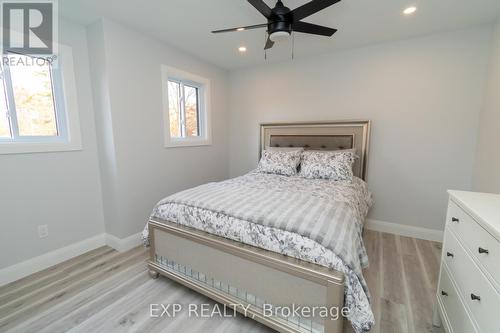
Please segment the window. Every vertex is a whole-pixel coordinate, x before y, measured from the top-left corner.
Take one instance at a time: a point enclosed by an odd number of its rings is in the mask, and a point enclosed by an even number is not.
[[[184,146],[206,145],[210,144],[210,134],[208,106],[210,84],[209,80],[184,72],[164,66],[163,65],[164,95],[166,100],[164,104],[165,126],[165,146],[169,147]]]
[[[168,84],[169,114],[170,120],[170,134],[172,138],[200,137],[199,114],[199,93],[200,87],[193,83],[189,83],[173,79],[169,79]]]
[[[60,46],[67,51],[63,53],[61,49],[61,59],[53,63],[46,60],[46,59],[11,53],[3,55],[0,67],[0,153],[20,153],[71,150],[81,149],[79,126],[75,100],[74,78],[72,74],[72,56],[69,48]],[[63,88],[68,91],[68,96],[63,96]],[[68,106],[71,106],[72,114],[67,113]],[[64,72],[61,67],[65,67]]]
[[[61,127],[58,123],[62,123],[62,119],[56,115],[56,103],[54,99],[52,66],[47,62],[37,65],[30,57],[9,54],[2,67],[2,89],[3,95],[0,99],[3,118],[0,133],[0,137],[9,138],[15,141],[39,139],[56,138],[62,136]]]

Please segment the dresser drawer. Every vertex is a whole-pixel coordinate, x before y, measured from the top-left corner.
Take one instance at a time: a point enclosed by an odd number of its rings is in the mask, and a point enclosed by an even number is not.
[[[481,264],[483,269],[490,278],[494,280],[496,284],[496,288],[500,290],[500,243],[484,229],[471,217],[456,204],[452,201],[450,201],[448,210],[447,227],[455,232],[474,256]]]
[[[499,313],[500,305],[500,295],[483,274],[465,250],[460,244],[458,240],[448,228],[445,233],[445,242],[443,246],[443,261],[456,282],[459,292],[481,331],[486,332],[500,332],[500,317]]]
[[[473,333],[477,331],[472,321],[467,313],[463,304],[448,274],[447,270],[443,267],[441,272],[437,295],[444,317],[443,319],[451,330],[447,333]]]

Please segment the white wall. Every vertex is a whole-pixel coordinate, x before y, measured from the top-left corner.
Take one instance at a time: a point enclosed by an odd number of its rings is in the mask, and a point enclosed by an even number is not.
[[[108,67],[108,62],[105,50],[104,30],[102,20],[92,25],[87,27],[87,32],[89,47],[89,56],[92,60],[92,64],[90,69],[92,81],[93,98],[96,122],[96,126],[98,145],[98,150],[103,206],[104,221],[108,224],[121,220],[121,213],[118,207],[117,196],[118,186],[116,152],[115,147],[113,126],[111,114],[111,103],[109,93]]]
[[[500,19],[495,26],[492,41],[492,48],[491,52],[486,90],[483,106],[480,117],[480,123],[477,153],[477,162],[475,170],[474,187],[476,191],[500,193]]]
[[[94,236],[103,232],[103,223],[102,204],[93,109],[90,83],[88,54],[85,29],[81,26],[62,20],[59,24],[59,41],[73,48],[74,65],[83,147],[83,151],[5,155],[0,155],[0,269]],[[43,224],[49,224],[49,238],[38,239],[37,226]]]
[[[155,203],[167,195],[202,183],[228,178],[228,115],[226,103],[228,88],[226,71],[198,60],[163,43],[108,20],[101,20],[87,29],[90,42],[90,54],[95,64],[92,71],[97,119],[102,122],[98,127],[98,138],[101,152],[100,161],[105,206],[106,232],[119,238],[123,238],[138,232],[143,228]],[[161,64],[170,66],[211,79],[213,144],[209,146],[195,147],[163,148]]]
[[[443,229],[448,189],[470,189],[476,143],[476,139],[491,29],[486,27],[447,33],[416,39],[394,42],[283,63],[238,70],[231,73],[231,95],[230,174],[235,177],[256,167],[260,122],[314,121],[348,119],[369,119],[373,121],[368,172],[368,183],[374,194],[375,204],[370,214],[372,219],[433,229]]]

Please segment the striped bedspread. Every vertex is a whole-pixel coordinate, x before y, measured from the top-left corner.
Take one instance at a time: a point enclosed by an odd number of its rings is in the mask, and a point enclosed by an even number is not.
[[[363,199],[359,198],[354,202],[349,202],[350,197],[363,196],[363,193],[354,193],[350,196],[344,192],[360,190],[355,186],[324,180],[317,180],[258,173],[251,173],[244,176],[221,182],[210,183],[177,193],[166,198],[158,204],[174,203],[197,207],[231,216],[235,218],[270,227],[295,233],[313,240],[329,249],[342,258],[347,265],[354,269],[357,273],[361,273],[361,268],[367,265],[368,260],[362,240],[362,224],[368,207],[355,207]]]
[[[362,238],[362,228],[364,219],[372,202],[366,183],[356,177],[352,183],[336,182],[328,180],[314,180],[301,178],[251,172],[243,176],[220,182],[209,183],[174,194],[160,201],[153,211],[152,216],[190,226],[240,241],[304,259],[342,271],[346,274],[346,305],[353,309],[351,321],[356,331],[361,332],[370,328],[373,323],[373,315],[369,306],[367,289],[361,270],[369,264]],[[314,253],[327,258],[314,258]],[[278,245],[270,244],[278,239]]]

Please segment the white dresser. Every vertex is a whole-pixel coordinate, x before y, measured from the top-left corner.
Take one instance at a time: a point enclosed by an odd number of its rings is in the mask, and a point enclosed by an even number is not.
[[[449,191],[450,197],[449,201],[438,288],[437,293],[437,309],[446,333],[472,333],[476,332],[491,333],[500,333],[500,195],[458,191]],[[435,317],[435,324],[439,324],[439,318]]]

